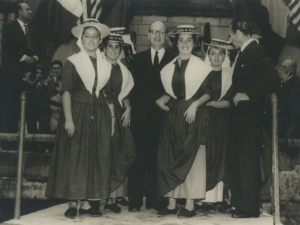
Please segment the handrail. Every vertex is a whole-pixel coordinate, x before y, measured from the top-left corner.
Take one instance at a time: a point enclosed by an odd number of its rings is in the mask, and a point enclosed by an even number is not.
[[[278,103],[277,96],[274,92],[271,96],[272,110],[272,148],[273,152],[272,157],[272,166],[273,190],[273,224],[276,225],[282,224],[280,222],[280,214],[279,193],[279,176],[278,155],[278,130],[277,109],[277,105]]]
[[[16,220],[20,220],[21,197],[22,189],[22,185],[23,165],[24,138],[25,132],[25,120],[26,100],[26,92],[22,92],[20,100],[21,100],[20,117],[19,132],[19,136],[18,155],[18,163],[17,172],[16,189],[15,204],[14,215],[14,219]]]
[[[28,134],[28,133],[24,135],[24,141],[27,142],[54,142],[55,136],[55,134]],[[18,141],[19,139],[19,134],[17,133],[0,133],[0,140],[3,141]]]

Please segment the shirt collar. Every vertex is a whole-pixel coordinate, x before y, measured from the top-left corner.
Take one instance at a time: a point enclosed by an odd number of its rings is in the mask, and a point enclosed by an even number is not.
[[[25,26],[23,25],[28,25],[19,19],[17,19],[17,20],[22,28]]]
[[[254,41],[258,42],[258,40],[254,38],[251,38],[249,39],[245,42],[244,43],[241,47],[241,52],[243,52],[243,51],[250,43]]]
[[[161,60],[165,52],[165,48],[161,48],[163,49],[158,50],[158,54],[159,62],[161,62]],[[156,50],[151,47],[151,55],[152,63],[154,63],[154,59]]]

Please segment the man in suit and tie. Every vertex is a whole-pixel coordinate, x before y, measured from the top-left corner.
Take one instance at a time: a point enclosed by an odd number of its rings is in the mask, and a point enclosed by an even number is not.
[[[154,102],[164,94],[164,89],[160,77],[160,70],[176,56],[164,48],[167,38],[166,34],[167,30],[166,25],[160,21],[156,21],[149,26],[148,38],[151,44],[151,48],[147,50],[134,55],[133,62],[129,65],[134,78],[135,84],[131,94],[132,118],[132,132],[136,146],[136,158],[131,170],[129,177],[129,211],[140,211],[140,208],[143,204],[143,200],[144,192],[146,195],[146,208],[153,208],[158,209],[160,205],[156,195],[157,194],[156,185],[157,187],[156,172],[157,151],[163,112]]]
[[[272,62],[265,49],[257,43],[257,42],[252,36],[254,28],[252,24],[248,22],[234,20],[229,29],[229,35],[235,47],[240,50],[235,66],[232,79],[232,85],[229,91],[225,97],[232,103],[232,127],[234,136],[232,139],[233,144],[229,154],[229,162],[228,164],[231,168],[231,178],[232,204],[237,209],[232,215],[233,218],[239,218],[260,217],[259,207],[260,173],[260,158],[262,142],[262,135],[264,111],[264,107],[267,95],[270,94],[278,83],[278,76],[275,67]]]
[[[2,41],[2,64],[4,71],[6,90],[6,97],[7,101],[5,109],[5,121],[4,128],[6,132],[13,133],[18,131],[18,124],[20,112],[20,96],[22,92],[28,88],[28,81],[33,77],[35,77],[36,65],[38,58],[33,46],[32,35],[34,33],[28,23],[30,21],[32,12],[29,6],[25,3],[19,3],[16,8],[16,20],[8,23],[3,26]]]

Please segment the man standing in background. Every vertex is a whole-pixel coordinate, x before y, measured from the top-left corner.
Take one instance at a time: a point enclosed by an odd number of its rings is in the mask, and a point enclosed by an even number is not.
[[[167,30],[166,25],[160,21],[156,21],[149,26],[148,38],[151,44],[151,48],[135,55],[133,61],[129,66],[134,78],[135,85],[131,93],[132,119],[131,127],[136,146],[136,158],[131,170],[129,177],[129,211],[140,211],[140,208],[143,204],[143,200],[144,192],[146,195],[146,208],[150,208],[159,209],[160,203],[157,199],[157,174],[156,170],[157,164],[157,152],[163,112],[154,102],[164,94],[164,89],[160,77],[160,72],[163,67],[176,57],[175,55],[164,48],[167,38],[166,34]],[[144,189],[146,186],[146,192]]]
[[[8,23],[3,26],[2,41],[2,64],[4,71],[6,90],[6,101],[5,112],[4,131],[10,133],[14,133],[18,132],[18,124],[20,113],[20,96],[23,91],[27,90],[28,85],[27,81],[31,79],[31,76],[35,78],[36,65],[38,58],[34,48],[32,39],[33,31],[28,23],[31,19],[32,12],[29,6],[25,3],[21,3],[17,5],[15,13],[16,15],[16,20]]]

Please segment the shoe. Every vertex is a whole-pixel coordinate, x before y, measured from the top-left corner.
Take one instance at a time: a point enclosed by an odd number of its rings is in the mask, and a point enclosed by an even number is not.
[[[230,216],[233,218],[258,218],[260,216],[260,212],[258,211],[238,211],[234,213]]]
[[[115,213],[120,213],[121,212],[121,208],[116,205],[118,204],[108,204],[106,203],[104,207],[105,210],[110,210]]]
[[[205,203],[201,204],[203,205],[195,204],[194,205],[195,210],[204,211],[205,209],[206,204]]]
[[[181,210],[177,217],[180,219],[183,219],[190,218],[196,215],[196,211],[194,210],[190,211],[184,208],[184,209]]]
[[[90,207],[90,208],[86,210],[87,209],[84,209],[80,208],[79,211],[79,215],[91,215],[93,217],[101,217],[103,215],[101,211],[100,212],[97,208],[93,207]]]
[[[226,203],[222,205],[221,205],[218,210],[220,213],[231,214],[237,213],[235,212],[237,211],[236,208],[231,206]]]
[[[146,204],[146,209],[151,209],[151,208],[157,211],[160,211],[161,209],[161,208],[158,203],[159,202],[157,202],[150,204]]]
[[[117,198],[116,203],[117,204],[119,204],[123,206],[129,206],[129,203],[125,198],[121,197],[123,198]]]
[[[64,216],[68,218],[73,219],[76,217],[77,213],[77,209],[72,207],[70,208],[68,208],[64,214]]]
[[[128,209],[129,212],[140,212],[140,207],[137,207],[129,206]]]
[[[176,209],[171,209],[171,210],[167,208],[165,208],[157,212],[157,216],[160,217],[161,216],[165,216],[171,214],[176,215],[177,213],[177,209],[175,208]]]
[[[204,211],[208,212],[211,211],[215,211],[215,207],[211,204],[205,204],[204,209]]]

